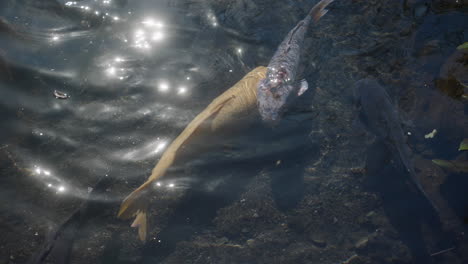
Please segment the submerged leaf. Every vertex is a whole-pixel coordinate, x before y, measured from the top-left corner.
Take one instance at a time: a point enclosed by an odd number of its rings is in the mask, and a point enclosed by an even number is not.
[[[460,143],[459,150],[459,151],[468,150],[468,138],[466,138]]]
[[[468,172],[468,161],[453,161],[445,160],[435,159],[431,161],[441,167],[446,168],[453,171],[458,172]]]
[[[437,129],[433,129],[433,131],[429,133],[424,136],[426,139],[433,138],[434,138],[434,137],[437,133]]]
[[[468,42],[466,42],[457,47],[458,50],[464,49],[468,49]]]
[[[433,159],[432,162],[439,166],[444,167],[451,167],[451,163],[448,161],[447,160]]]

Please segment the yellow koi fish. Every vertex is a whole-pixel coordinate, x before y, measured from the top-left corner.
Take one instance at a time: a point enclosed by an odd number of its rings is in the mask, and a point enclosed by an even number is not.
[[[257,93],[257,86],[260,80],[265,78],[267,68],[262,66],[254,69],[232,87],[216,98],[199,114],[192,120],[175,140],[168,147],[156,165],[147,181],[125,198],[121,205],[118,215],[119,218],[127,219],[135,217],[131,227],[137,227],[140,240],[145,241],[148,227],[147,220],[147,213],[149,200],[147,196],[152,189],[151,187],[153,182],[161,178],[177,159],[180,150],[193,140],[195,134],[215,132],[232,124],[232,122],[246,115],[256,111]]]

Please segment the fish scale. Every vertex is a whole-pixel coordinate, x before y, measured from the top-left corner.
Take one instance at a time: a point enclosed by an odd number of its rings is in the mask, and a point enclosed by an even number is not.
[[[257,89],[257,104],[263,121],[274,124],[279,121],[281,113],[285,110],[288,101],[303,94],[308,88],[308,83],[304,80],[299,82],[296,80],[298,67],[299,66],[301,51],[306,33],[312,20],[316,22],[327,13],[326,7],[335,0],[322,0],[315,5],[304,19],[302,20],[292,29],[281,43],[269,63],[267,69],[267,77],[259,82]]]

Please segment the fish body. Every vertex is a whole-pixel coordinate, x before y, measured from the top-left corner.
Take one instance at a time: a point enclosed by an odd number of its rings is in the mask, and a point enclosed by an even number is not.
[[[416,176],[411,157],[411,150],[407,145],[399,116],[397,110],[391,102],[390,98],[385,90],[376,80],[370,79],[364,79],[359,81],[355,84],[354,91],[357,102],[360,109],[360,118],[362,122],[375,136],[383,141],[393,157],[400,161],[403,167],[406,171],[417,188],[425,197],[437,212],[437,209],[424,190]]]
[[[245,121],[245,117],[256,112],[257,91],[256,89],[258,82],[266,76],[266,67],[257,67],[249,73],[232,87],[216,98],[199,114],[193,119],[173,142],[166,149],[147,180],[139,187],[124,199],[119,210],[118,217],[126,219],[135,217],[135,219],[131,226],[138,228],[139,239],[143,241],[146,239],[147,227],[147,213],[149,198],[147,194],[151,191],[154,182],[164,176],[169,168],[173,165],[176,160],[180,159],[183,149],[198,139],[203,133],[205,136],[214,135],[210,133],[220,133],[223,128],[242,125]]]
[[[261,80],[257,88],[257,100],[259,111],[263,121],[270,123],[274,123],[278,121],[282,112],[289,101],[305,92],[309,86],[305,80],[300,81],[296,80],[298,67],[300,59],[301,51],[306,33],[312,20],[316,22],[327,13],[326,7],[335,0],[322,0],[314,6],[305,18],[298,23],[288,34],[279,46],[267,67],[267,75],[265,79]]]

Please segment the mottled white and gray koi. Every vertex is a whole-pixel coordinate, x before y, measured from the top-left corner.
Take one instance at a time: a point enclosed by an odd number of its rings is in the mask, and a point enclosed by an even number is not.
[[[275,123],[279,120],[281,112],[283,111],[287,102],[294,98],[303,94],[309,88],[306,80],[297,81],[296,76],[299,63],[301,50],[305,34],[312,20],[316,22],[327,13],[326,7],[335,0],[322,0],[314,6],[305,18],[298,23],[288,34],[278,48],[271,60],[268,66],[267,75],[265,79],[261,80],[257,88],[257,103],[262,120],[268,123]]]

